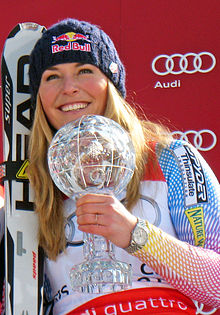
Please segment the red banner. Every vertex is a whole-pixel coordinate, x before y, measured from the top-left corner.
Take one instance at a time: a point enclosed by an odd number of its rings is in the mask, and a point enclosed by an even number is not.
[[[121,315],[125,313],[129,313],[134,315],[157,314],[173,314],[177,315],[186,314],[190,315],[195,314],[220,314],[220,312],[217,313],[213,308],[202,306],[198,304],[196,305],[188,298],[179,292],[173,289],[163,288],[140,288],[142,289],[137,289],[119,292],[99,297],[92,300],[84,304],[67,314],[68,315]]]

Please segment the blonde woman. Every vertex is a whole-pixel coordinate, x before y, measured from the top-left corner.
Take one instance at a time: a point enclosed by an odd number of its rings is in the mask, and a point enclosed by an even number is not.
[[[110,38],[100,29],[94,25],[73,19],[67,19],[56,24],[45,32],[32,51],[30,62],[30,85],[35,113],[29,148],[30,158],[29,177],[35,193],[35,209],[39,217],[39,241],[45,252],[45,312],[53,314],[146,314],[150,313],[165,314],[196,314],[201,303],[212,309],[220,307],[220,261],[219,248],[220,238],[219,185],[211,170],[199,154],[191,145],[171,138],[164,127],[142,119],[136,115],[134,108],[125,102],[125,70]],[[47,150],[55,131],[67,123],[87,114],[103,115],[116,121],[129,132],[136,151],[136,168],[133,178],[119,200],[112,196],[91,194],[82,197],[75,203],[64,196],[53,183],[48,172],[47,159]],[[116,258],[131,264],[133,272],[132,287],[125,291],[98,295],[73,292],[70,284],[69,273],[72,265],[82,262],[82,232],[102,235],[116,245]],[[70,222],[75,233],[67,233]]]

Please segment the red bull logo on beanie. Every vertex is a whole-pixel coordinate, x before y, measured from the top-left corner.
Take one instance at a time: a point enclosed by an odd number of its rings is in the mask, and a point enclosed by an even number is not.
[[[61,35],[57,36],[53,36],[53,40],[52,43],[55,43],[59,41],[68,41],[68,42],[80,40],[84,40],[88,42],[90,42],[89,37],[88,35],[84,35],[79,33],[70,32],[66,32],[68,33],[65,33]]]
[[[53,36],[52,43],[53,45],[51,46],[53,54],[65,51],[71,51],[69,50],[79,51],[90,52],[91,50],[91,45],[87,42],[91,42],[88,35],[84,35],[79,33],[69,32],[58,36]],[[57,43],[61,41],[64,41],[69,42],[65,45],[61,45]],[[76,41],[85,41],[88,43],[80,44]]]
[[[79,43],[75,42],[70,42],[66,45],[57,45],[59,44],[52,45],[52,54],[57,53],[65,51],[71,51],[69,50],[78,51],[91,52],[91,45],[89,44],[80,45]]]

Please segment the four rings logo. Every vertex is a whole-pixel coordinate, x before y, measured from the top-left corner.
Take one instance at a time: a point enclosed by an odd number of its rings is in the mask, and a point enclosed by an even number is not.
[[[184,132],[178,131],[176,131],[172,132],[172,135],[176,138],[181,139],[179,140],[184,140],[193,144],[196,149],[202,151],[208,151],[214,148],[217,142],[217,137],[213,131],[206,129],[204,129],[199,131],[189,130]]]
[[[162,76],[169,74],[174,74],[176,75],[184,73],[192,74],[197,72],[206,73],[212,71],[216,64],[216,58],[212,53],[208,52],[201,52],[197,54],[195,53],[188,53],[184,55],[180,54],[174,54],[170,56],[166,55],[167,54],[162,54],[154,58],[152,62],[152,69],[155,74]],[[190,60],[193,58],[192,64],[190,64]]]

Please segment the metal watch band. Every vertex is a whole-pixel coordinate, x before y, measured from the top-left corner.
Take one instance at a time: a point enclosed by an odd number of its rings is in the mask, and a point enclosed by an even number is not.
[[[134,230],[139,229],[144,229],[148,236],[149,232],[149,230],[146,224],[146,221],[142,219],[138,218],[137,224],[136,225],[133,230],[131,234],[132,234],[130,243],[128,247],[124,248],[128,253],[133,253],[143,248],[147,241],[148,237],[147,238],[145,244],[140,245],[135,242],[133,238],[133,234]]]

